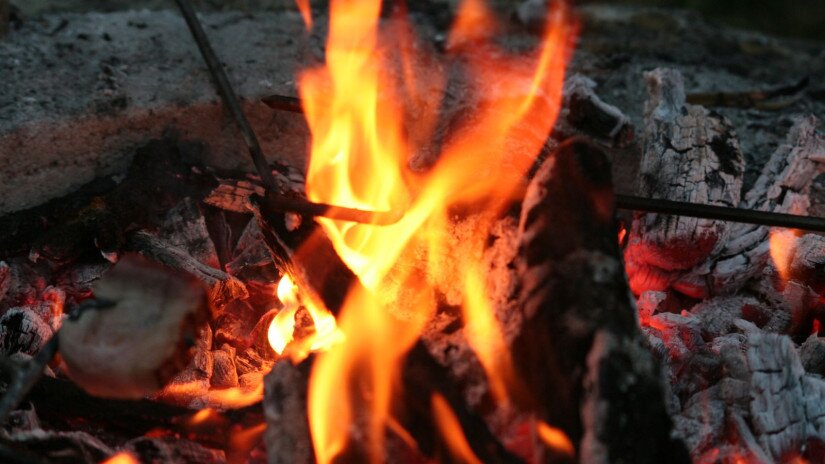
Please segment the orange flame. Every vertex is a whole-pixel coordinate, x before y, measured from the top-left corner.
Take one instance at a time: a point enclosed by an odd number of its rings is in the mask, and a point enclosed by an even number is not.
[[[541,421],[537,421],[536,430],[538,436],[547,447],[555,451],[568,456],[573,457],[575,456],[575,449],[573,444],[565,433],[561,430],[551,426]]]
[[[468,342],[477,355],[488,377],[493,395],[501,403],[505,403],[507,399],[507,384],[512,382],[513,369],[507,356],[507,345],[502,334],[493,309],[485,297],[487,293],[482,281],[481,270],[476,266],[470,269],[466,277],[465,286],[465,303],[463,307],[463,314],[466,321],[465,332]]]
[[[308,30],[312,30],[313,22],[311,10],[310,0],[296,0],[296,4],[298,8],[307,29]]]
[[[191,426],[198,426],[204,424],[209,421],[220,417],[220,414],[215,410],[211,408],[205,408],[200,410],[194,414],[188,419],[187,424]]]
[[[350,426],[367,410],[367,452],[372,462],[382,461],[385,430],[394,423],[390,410],[402,358],[418,339],[435,310],[435,284],[438,279],[456,280],[432,258],[444,250],[449,231],[451,207],[468,204],[480,213],[476,229],[463,245],[456,267],[466,274],[459,279],[466,294],[463,307],[468,339],[486,370],[495,397],[504,402],[510,369],[505,340],[489,301],[477,262],[493,222],[520,187],[553,126],[559,111],[564,71],[574,30],[561,3],[548,15],[547,30],[537,53],[512,57],[491,42],[496,23],[481,0],[466,0],[461,6],[449,42],[450,62],[462,62],[472,76],[469,85],[476,98],[473,114],[456,123],[442,144],[439,159],[425,175],[413,171],[407,166],[415,154],[428,149],[440,105],[443,64],[421,53],[407,25],[397,21],[379,29],[380,0],[331,0],[326,64],[300,73],[299,87],[312,140],[306,188],[309,200],[366,210],[404,212],[397,224],[382,226],[318,219],[343,261],[353,270],[362,285],[349,293],[337,319],[337,346],[320,354],[313,366],[308,395],[310,425],[317,462],[328,463],[348,447]],[[433,408],[455,451],[461,449],[461,430],[442,398],[434,397]],[[289,328],[273,321],[276,351],[287,349]],[[336,323],[328,312],[318,310],[332,327]]]
[[[787,282],[790,276],[790,268],[796,248],[799,231],[791,229],[771,229],[769,239],[770,255],[774,265],[778,272],[783,282]]]
[[[436,420],[436,424],[441,434],[445,439],[456,462],[462,462],[470,464],[481,464],[481,462],[472,450],[465,436],[458,420],[446,400],[440,394],[435,394],[432,398],[432,407]]]

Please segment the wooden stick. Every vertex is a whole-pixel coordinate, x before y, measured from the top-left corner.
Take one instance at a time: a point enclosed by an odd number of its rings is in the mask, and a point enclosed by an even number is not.
[[[268,190],[274,191],[276,187],[275,179],[269,168],[255,133],[242,110],[238,99],[217,56],[214,51],[198,19],[194,10],[188,0],[176,0],[177,3],[205,61],[224,105],[229,111],[242,134],[257,171]]]

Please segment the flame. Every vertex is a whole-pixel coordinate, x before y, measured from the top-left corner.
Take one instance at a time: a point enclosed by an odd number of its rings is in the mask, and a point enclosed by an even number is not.
[[[267,424],[264,422],[245,428],[239,427],[230,432],[227,449],[227,462],[234,463],[247,462],[250,451],[256,446],[261,439],[266,429]]]
[[[463,432],[459,422],[446,400],[439,393],[432,396],[432,407],[438,429],[441,434],[445,439],[450,448],[450,452],[457,462],[461,462],[471,464],[481,464],[481,462],[472,450]]]
[[[551,130],[559,112],[564,71],[574,30],[562,3],[550,13],[541,46],[533,53],[512,57],[491,42],[496,22],[481,0],[464,1],[448,42],[449,62],[461,62],[471,79],[470,88],[477,97],[472,114],[451,126],[449,137],[441,142],[439,159],[423,174],[408,167],[415,154],[431,149],[432,133],[439,121],[444,65],[421,52],[406,22],[392,21],[379,28],[381,0],[331,0],[326,62],[299,74],[299,89],[312,138],[306,186],[307,197],[312,201],[374,211],[404,212],[399,222],[385,227],[318,218],[343,262],[352,269],[362,285],[350,291],[336,320],[325,308],[310,308],[319,335],[311,349],[337,345],[319,354],[313,366],[308,394],[309,421],[317,463],[331,463],[350,443],[349,432],[356,421],[366,420],[366,452],[372,462],[383,461],[383,439],[393,421],[391,405],[404,355],[415,344],[436,309],[436,281],[458,281],[466,294],[463,306],[467,337],[490,378],[491,388],[497,400],[504,401],[511,372],[504,338],[488,298],[478,265],[491,226],[518,191]],[[464,275],[456,275],[440,265],[437,257],[449,252],[450,211],[456,206],[471,206],[478,218],[474,233],[460,244],[461,252],[451,257]],[[441,397],[433,397],[433,409],[454,451],[464,459],[474,459],[456,419]],[[289,313],[270,326],[270,341],[277,352],[291,351]]]
[[[289,276],[284,275],[279,282],[277,288],[277,297],[283,303],[284,307],[273,319],[268,329],[268,341],[277,354],[282,354],[288,343],[292,341],[295,324],[295,315],[299,307],[297,298],[296,287]]]
[[[198,426],[206,423],[221,416],[217,411],[211,408],[205,408],[200,410],[194,414],[188,419],[187,424],[191,426]]]
[[[273,319],[269,326],[267,334],[269,343],[275,352],[280,355],[284,354],[287,347],[293,341],[295,325],[295,315],[304,303],[314,325],[315,332],[309,337],[290,347],[290,355],[294,363],[304,359],[310,352],[324,350],[341,340],[342,333],[338,330],[335,317],[325,309],[319,308],[309,301],[303,302],[298,295],[298,288],[289,275],[284,275],[278,283],[276,295],[283,305],[282,309]]]
[[[783,282],[788,282],[790,275],[790,268],[796,248],[799,231],[792,229],[771,229],[769,241],[770,255],[774,265],[779,275]]]
[[[298,8],[303,20],[307,30],[311,30],[313,25],[313,21],[312,17],[310,1],[308,0],[296,0],[296,4]]]
[[[539,420],[536,425],[536,431],[538,436],[545,445],[549,448],[560,453],[571,457],[575,457],[575,449],[573,444],[565,433],[561,430],[551,426]]]
[[[126,452],[119,452],[110,457],[100,464],[140,464],[140,461],[130,453]]]
[[[507,346],[492,307],[485,296],[487,294],[482,279],[481,271],[477,266],[470,269],[466,277],[465,286],[465,303],[463,307],[463,313],[466,321],[465,332],[468,342],[478,356],[481,363],[488,377],[492,393],[500,403],[507,403],[507,384],[512,382],[513,369],[506,354]]]

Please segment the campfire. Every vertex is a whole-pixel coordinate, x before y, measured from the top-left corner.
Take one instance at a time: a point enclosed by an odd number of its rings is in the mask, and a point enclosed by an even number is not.
[[[566,2],[524,2],[509,23],[481,0],[463,0],[438,41],[424,40],[414,10],[380,1],[330,1],[328,14],[297,1],[304,42],[324,37],[323,56],[308,56],[295,77],[296,97],[278,94],[259,99],[277,113],[306,121],[305,166],[266,153],[202,25],[186,0],[177,1],[230,118],[244,138],[256,172],[225,169],[206,162],[209,140],[196,142],[171,134],[140,146],[126,169],[35,207],[8,213],[0,227],[0,336],[2,375],[0,454],[5,462],[229,462],[233,463],[450,462],[491,463],[548,462],[821,462],[825,457],[825,339],[820,338],[825,245],[823,221],[808,216],[819,174],[825,173],[825,138],[814,115],[797,115],[753,182],[734,123],[708,106],[768,105],[803,92],[808,82],[745,93],[690,93],[682,71],[660,66],[639,76],[647,88],[641,125],[601,98],[594,80],[570,69],[581,21]],[[632,195],[612,177],[634,146],[639,153],[637,191]],[[501,43],[507,34],[521,37],[514,45]]]

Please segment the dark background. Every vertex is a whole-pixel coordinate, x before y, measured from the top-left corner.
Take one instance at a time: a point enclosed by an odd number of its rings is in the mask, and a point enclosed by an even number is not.
[[[764,31],[774,35],[818,39],[825,38],[825,0],[619,0],[607,1],[579,0],[579,3],[607,3],[675,7],[695,10],[710,19],[740,28]]]
[[[825,0],[569,0],[574,4],[598,3],[615,4],[625,4],[684,8],[694,10],[714,21],[741,28],[756,30],[779,36],[815,39],[825,39]],[[70,11],[105,11],[147,8],[175,8],[172,0],[0,0],[0,4],[9,1],[26,15],[34,15],[45,12]],[[201,9],[271,10],[289,8],[294,8],[294,0],[192,0]],[[459,0],[406,0],[410,3],[425,1],[447,7],[454,6]],[[511,8],[522,0],[487,0]],[[323,1],[312,0],[313,4],[321,5]]]

